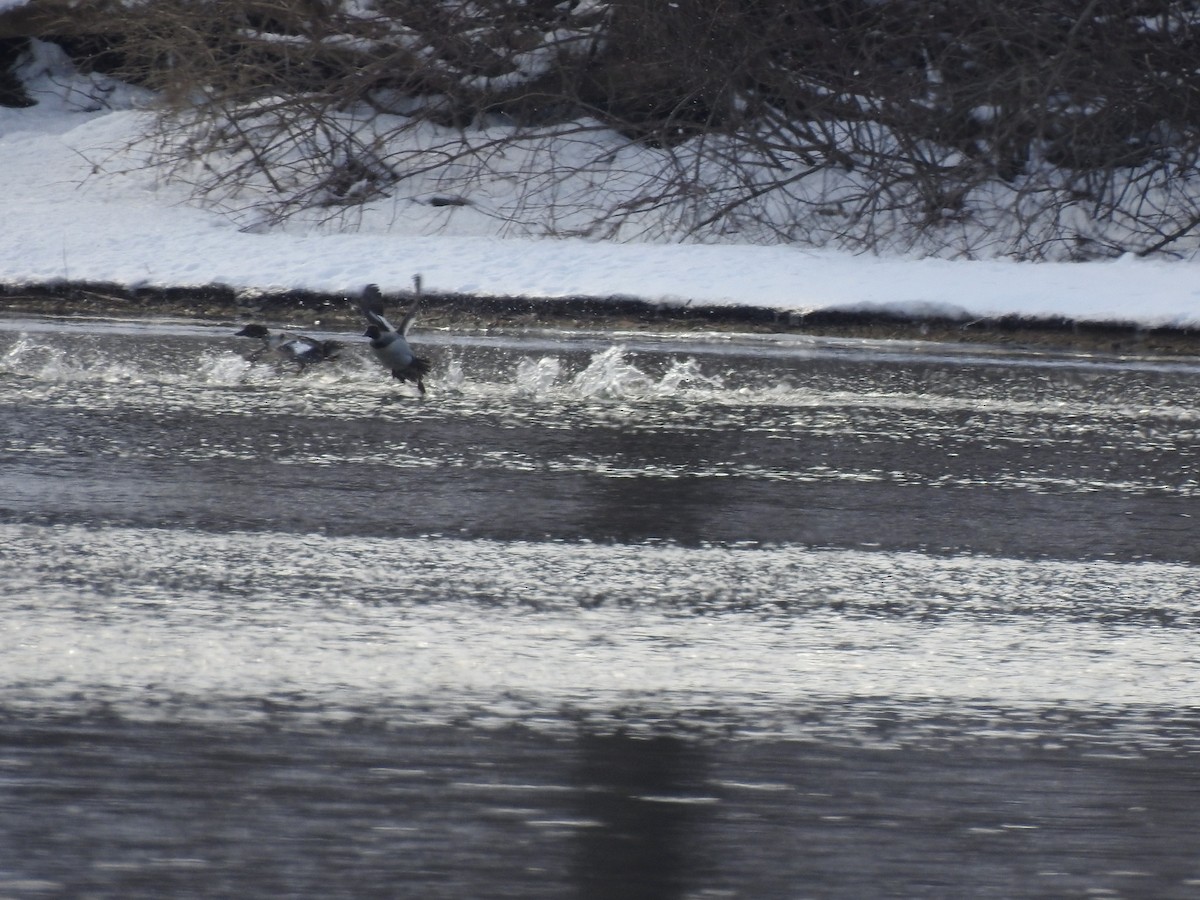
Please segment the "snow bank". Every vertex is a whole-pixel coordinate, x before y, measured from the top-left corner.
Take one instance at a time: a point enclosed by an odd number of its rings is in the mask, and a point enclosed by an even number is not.
[[[124,89],[100,78],[80,79],[44,44],[26,72],[31,94],[42,102],[28,109],[0,109],[0,211],[4,225],[0,249],[0,283],[12,285],[70,280],[141,286],[227,285],[236,289],[350,291],[375,281],[387,292],[407,289],[413,272],[422,272],[429,292],[549,298],[580,296],[636,298],[658,304],[737,305],[803,312],[830,310],[874,311],[915,316],[995,317],[1008,315],[1200,328],[1200,269],[1193,263],[1131,259],[1085,263],[1029,263],[870,257],[784,246],[615,243],[565,239],[508,239],[429,231],[430,222],[392,221],[350,233],[243,229],[235,215],[191,204],[187,185],[166,180],[129,147],[145,123],[135,95],[112,99]]]

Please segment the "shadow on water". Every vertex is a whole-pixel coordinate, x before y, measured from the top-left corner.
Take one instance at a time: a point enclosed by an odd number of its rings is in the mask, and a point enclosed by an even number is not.
[[[582,735],[577,742],[578,762],[569,777],[578,790],[579,815],[594,826],[577,829],[570,876],[581,900],[606,900],[617,896],[633,900],[670,899],[685,896],[688,885],[696,882],[703,865],[694,855],[697,827],[706,813],[704,798],[695,797],[706,779],[704,755],[699,746],[674,737],[632,738],[621,735]]]

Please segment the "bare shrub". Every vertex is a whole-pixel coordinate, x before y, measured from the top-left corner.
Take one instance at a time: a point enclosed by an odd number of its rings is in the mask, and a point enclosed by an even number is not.
[[[173,174],[253,228],[298,217],[345,226],[386,200],[492,219],[501,232],[702,239],[729,237],[941,254],[1083,259],[1123,252],[1193,254],[1200,214],[1196,185],[1200,104],[1196,27],[1200,6],[1191,0],[682,0],[475,0],[378,0],[372,5],[331,0],[201,0],[125,7],[120,17],[128,76],[157,88],[164,102],[156,130],[159,158]]]

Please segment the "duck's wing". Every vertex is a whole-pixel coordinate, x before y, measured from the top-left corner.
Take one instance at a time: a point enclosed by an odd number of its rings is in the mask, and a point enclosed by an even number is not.
[[[384,307],[383,298],[378,286],[374,284],[368,284],[363,289],[357,302],[360,310],[369,323],[378,326],[383,332],[392,332],[397,331],[386,318],[383,311]]]
[[[398,331],[403,336],[407,336],[409,330],[414,320],[419,309],[422,298],[422,277],[419,273],[413,276],[414,288],[414,299],[400,323]]]
[[[409,330],[415,318],[418,310],[415,302],[407,311],[400,323],[398,331],[401,336],[407,336]]]
[[[279,351],[297,360],[318,361],[325,358],[322,342],[307,336],[289,336],[286,341],[280,344]]]

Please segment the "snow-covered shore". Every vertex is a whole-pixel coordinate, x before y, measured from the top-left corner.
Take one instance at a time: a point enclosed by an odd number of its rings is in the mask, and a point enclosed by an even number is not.
[[[31,93],[42,102],[28,109],[0,108],[0,286],[11,294],[21,286],[69,283],[108,284],[134,289],[222,286],[230,290],[275,293],[298,291],[337,296],[374,281],[390,292],[405,291],[414,272],[422,273],[430,294],[460,297],[519,297],[532,301],[583,298],[643,301],[651,307],[725,307],[771,311],[792,322],[814,313],[860,313],[868,317],[972,321],[1009,317],[1178,329],[1200,329],[1200,267],[1195,263],[1127,258],[1086,263],[1031,263],[871,257],[791,246],[619,243],[564,239],[515,239],[454,232],[453,218],[438,231],[429,207],[398,209],[386,229],[363,226],[352,232],[332,233],[291,228],[245,229],[234,216],[190,203],[186,185],[168,181],[124,151],[143,123],[144,113],[126,107],[96,108],[63,89],[63,73],[46,72],[31,81]]]

